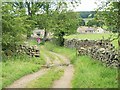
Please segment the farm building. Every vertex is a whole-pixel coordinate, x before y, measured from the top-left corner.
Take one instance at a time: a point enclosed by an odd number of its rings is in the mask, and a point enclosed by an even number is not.
[[[95,28],[91,27],[82,26],[78,28],[77,31],[79,33],[94,33],[95,32]]]
[[[44,36],[45,30],[43,29],[39,29],[35,28],[37,29],[33,30],[33,34],[30,36],[34,38],[40,37],[43,38]],[[47,32],[47,38],[49,38],[53,35],[52,34],[51,32]]]
[[[80,33],[104,33],[104,29],[103,29],[99,27],[97,28],[93,27],[81,26],[82,27],[78,27],[77,32]]]
[[[97,29],[97,33],[104,33],[106,31],[100,27],[98,28]]]
[[[33,34],[30,36],[34,38],[40,37],[43,37],[44,35],[44,33],[45,31],[41,29],[37,29],[37,27],[34,31],[33,29]]]

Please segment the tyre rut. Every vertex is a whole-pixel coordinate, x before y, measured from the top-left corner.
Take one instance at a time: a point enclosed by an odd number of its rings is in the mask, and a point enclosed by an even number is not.
[[[28,83],[31,82],[36,79],[40,77],[42,77],[42,75],[44,75],[50,68],[51,67],[63,68],[64,70],[64,74],[60,79],[53,82],[53,84],[52,88],[60,88],[58,87],[63,88],[61,87],[66,88],[70,88],[71,86],[70,82],[71,84],[71,82],[74,70],[72,65],[70,65],[70,61],[64,56],[56,53],[54,52],[48,51],[46,52],[50,53],[48,56],[44,51],[43,56],[44,56],[46,61],[46,65],[43,65],[44,68],[43,68],[37,72],[35,72],[35,73],[24,76],[18,80],[14,82],[14,83],[7,87],[8,88],[25,88]],[[55,59],[51,61],[50,54],[52,55],[53,55],[53,56]],[[66,84],[64,83],[65,81],[66,83]]]

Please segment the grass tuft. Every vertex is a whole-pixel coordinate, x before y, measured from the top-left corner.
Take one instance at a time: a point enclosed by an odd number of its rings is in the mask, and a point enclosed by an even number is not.
[[[2,86],[3,88],[11,84],[16,80],[20,78],[25,75],[36,72],[37,71],[41,68],[41,65],[45,64],[45,60],[44,59],[40,57],[41,58],[37,58],[35,57],[31,58],[26,55],[22,56],[20,56],[12,57],[7,60],[3,60],[6,62],[2,62]]]
[[[72,82],[73,88],[116,88],[118,87],[117,76],[118,76],[117,69],[114,69],[106,67],[102,65],[96,61],[87,56],[82,56],[78,57],[76,61],[74,67],[75,65],[75,74]]]
[[[49,70],[46,74],[39,78],[35,80],[34,80],[27,85],[26,87],[29,88],[50,88],[55,80],[57,80],[63,75],[64,71],[63,69],[59,70],[52,68],[54,69]]]

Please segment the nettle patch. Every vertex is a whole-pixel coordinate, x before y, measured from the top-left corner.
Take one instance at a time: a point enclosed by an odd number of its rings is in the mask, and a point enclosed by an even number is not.
[[[77,52],[77,55],[88,55],[94,59],[97,60],[101,61],[101,62],[107,66],[112,67],[118,67],[120,66],[120,62],[119,58],[120,60],[120,56],[119,54],[120,50],[116,50],[112,43],[108,40],[87,40],[87,39],[85,40],[71,39],[69,40],[65,40],[64,45],[66,47],[72,48],[76,48]]]

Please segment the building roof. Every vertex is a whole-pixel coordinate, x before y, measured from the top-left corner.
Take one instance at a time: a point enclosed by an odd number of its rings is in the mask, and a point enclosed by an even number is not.
[[[77,32],[86,31],[93,31],[97,30],[93,27],[82,26],[78,28],[77,31]]]

